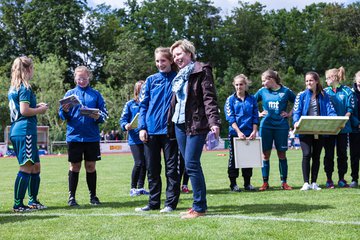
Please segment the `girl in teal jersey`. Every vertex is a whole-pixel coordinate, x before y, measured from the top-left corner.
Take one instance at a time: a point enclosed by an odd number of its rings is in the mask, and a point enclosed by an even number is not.
[[[325,137],[324,140],[325,155],[324,158],[324,167],[327,178],[326,187],[329,188],[334,188],[334,184],[332,178],[332,174],[334,170],[334,150],[336,145],[337,158],[338,172],[339,179],[338,184],[339,187],[349,187],[349,186],[344,178],[348,168],[347,161],[347,149],[348,133],[352,132],[350,121],[348,121],[345,126],[338,135],[330,135]],[[342,81],[345,80],[345,70],[342,66],[338,69],[334,68],[326,71],[325,73],[326,77],[326,82],[328,86],[324,91],[328,94],[338,116],[351,116],[354,110],[355,101],[354,98],[353,93],[350,88],[341,84]]]
[[[33,63],[30,58],[23,56],[15,59],[11,71],[11,85],[8,94],[10,114],[11,120],[10,139],[13,145],[20,167],[15,182],[14,193],[14,203],[13,212],[20,212],[28,211],[32,209],[43,209],[47,208],[39,202],[37,198],[40,184],[40,163],[37,146],[37,114],[44,114],[48,108],[47,103],[36,103],[36,97],[29,82],[33,75]],[[27,207],[23,203],[23,199],[28,188],[29,201]]]
[[[287,178],[288,168],[286,156],[286,152],[288,148],[288,132],[289,130],[288,117],[291,116],[291,112],[286,112],[288,101],[293,103],[296,97],[292,91],[280,83],[280,78],[277,72],[272,70],[267,70],[261,75],[263,87],[254,95],[258,102],[261,101],[263,110],[259,116],[263,118],[260,124],[260,136],[262,137],[263,159],[263,166],[262,170],[263,180],[263,184],[258,190],[263,191],[269,188],[268,180],[269,178],[270,163],[269,162],[273,143],[275,143],[279,160],[279,166],[281,182],[281,188],[285,190],[289,190],[293,189],[287,184]]]

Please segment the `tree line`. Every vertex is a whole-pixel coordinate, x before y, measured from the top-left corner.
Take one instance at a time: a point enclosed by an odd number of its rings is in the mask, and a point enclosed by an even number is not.
[[[50,126],[51,140],[65,140],[65,125],[57,116],[58,101],[74,84],[72,74],[75,66],[86,65],[92,69],[94,78],[91,84],[102,93],[107,103],[110,118],[101,128],[108,129],[118,129],[118,122],[125,102],[132,98],[133,86],[136,81],[145,78],[156,71],[153,52],[157,46],[169,46],[177,40],[185,38],[193,42],[196,47],[198,60],[212,63],[221,111],[227,97],[233,92],[232,78],[241,72],[254,81],[249,92],[253,93],[261,87],[260,73],[270,68],[279,72],[284,84],[296,93],[304,89],[303,77],[306,72],[312,70],[323,76],[326,69],[343,66],[347,71],[347,84],[351,84],[354,73],[360,70],[360,1],[347,5],[333,3],[329,4],[324,3],[312,4],[301,10],[294,8],[290,10],[266,10],[265,6],[258,2],[251,4],[242,1],[226,15],[220,13],[221,8],[216,8],[210,0],[145,0],[140,3],[135,0],[126,0],[124,8],[114,9],[104,3],[91,8],[86,1],[74,0],[0,0],[0,88],[1,133],[10,122],[8,111],[7,92],[10,82],[10,72],[12,61],[19,55],[30,55],[35,61],[35,75],[32,81],[38,100],[50,103],[50,110],[45,115],[38,117],[39,124]],[[226,136],[227,122],[223,119],[222,135]]]

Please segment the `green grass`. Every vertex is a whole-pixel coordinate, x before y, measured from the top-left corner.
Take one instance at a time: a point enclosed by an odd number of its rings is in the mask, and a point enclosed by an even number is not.
[[[203,152],[202,162],[207,184],[208,213],[207,217],[190,220],[183,220],[177,215],[191,206],[191,195],[181,194],[177,211],[171,214],[160,214],[157,210],[150,213],[136,213],[133,208],[147,205],[147,196],[129,197],[130,177],[133,161],[130,154],[112,155],[104,155],[102,160],[97,164],[98,180],[98,195],[103,204],[99,206],[90,206],[84,171],[82,168],[77,194],[77,199],[81,207],[76,209],[67,207],[67,181],[68,165],[66,156],[54,156],[42,157],[42,179],[39,197],[42,202],[47,205],[48,209],[27,214],[15,214],[11,212],[13,201],[13,186],[18,167],[16,158],[0,158],[2,169],[0,180],[0,239],[194,239],[360,239],[360,189],[339,189],[302,192],[298,190],[302,186],[301,159],[301,150],[292,150],[288,152],[289,166],[289,184],[296,189],[292,191],[280,191],[278,164],[277,158],[272,158],[270,181],[271,190],[264,192],[249,192],[233,193],[229,191],[229,183],[227,177],[227,156],[217,156],[218,152]],[[260,169],[254,169],[253,184],[258,188],[262,182]],[[324,188],[325,176],[321,166],[318,183]],[[237,181],[241,187],[243,182],[241,176]],[[348,173],[347,180],[351,180]]]

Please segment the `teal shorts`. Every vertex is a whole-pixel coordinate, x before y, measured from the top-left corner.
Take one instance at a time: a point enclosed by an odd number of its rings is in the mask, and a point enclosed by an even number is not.
[[[279,151],[287,151],[288,149],[288,130],[286,129],[276,129],[264,128],[260,128],[259,134],[260,134],[262,142],[262,148],[264,152],[272,149],[273,144],[274,142],[275,148]]]
[[[24,165],[29,161],[34,164],[40,162],[37,145],[37,135],[27,135],[23,136],[14,136],[10,138],[10,139],[12,143],[20,166]]]

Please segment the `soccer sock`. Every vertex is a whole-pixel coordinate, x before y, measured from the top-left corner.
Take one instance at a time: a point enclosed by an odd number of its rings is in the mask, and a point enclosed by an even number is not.
[[[91,173],[87,172],[86,174],[86,178],[89,191],[90,195],[91,198],[96,196],[96,186],[97,176],[96,171],[95,171]]]
[[[36,201],[37,201],[37,196],[39,191],[40,181],[40,173],[35,173],[37,174],[31,174],[30,177],[28,185],[28,191],[29,199],[29,203]]]
[[[16,178],[15,182],[14,191],[14,206],[18,206],[23,205],[23,200],[25,196],[26,191],[28,186],[30,175],[30,174],[20,171],[19,171]]]
[[[79,176],[79,172],[74,172],[69,170],[68,175],[69,191],[70,198],[71,197],[75,197],[77,187],[78,183]]]
[[[287,181],[288,169],[287,159],[286,158],[284,159],[279,159],[279,167],[281,182],[284,183]]]
[[[262,171],[263,180],[264,182],[268,182],[269,178],[270,165],[269,161],[271,160],[263,160],[263,164]]]

